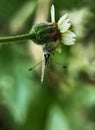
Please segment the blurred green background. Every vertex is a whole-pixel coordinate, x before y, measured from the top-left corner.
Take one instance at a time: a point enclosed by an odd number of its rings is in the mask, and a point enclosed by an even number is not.
[[[60,54],[56,53],[52,56],[53,61],[49,64],[48,70],[45,75],[45,80],[42,86],[40,81],[41,69],[41,65],[40,65],[29,73],[28,69],[30,68],[41,60],[42,56],[42,52],[41,48],[30,41],[25,41],[15,42],[4,44],[0,44],[0,130],[95,130],[95,1],[93,0],[0,0],[0,36],[5,36],[21,34],[29,32],[32,26],[37,23],[46,21],[46,20],[50,21],[50,9],[52,2],[55,6],[56,12],[56,22],[63,14],[68,13],[75,32],[77,36],[77,40],[75,45],[71,46],[62,45],[62,51]],[[67,69],[62,68],[62,66],[55,63],[54,61],[58,62],[67,66]]]

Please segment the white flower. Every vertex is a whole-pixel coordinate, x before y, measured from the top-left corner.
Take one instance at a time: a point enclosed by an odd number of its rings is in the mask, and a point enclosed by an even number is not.
[[[57,26],[58,30],[60,34],[59,42],[60,40],[63,44],[67,45],[71,45],[75,44],[75,39],[76,41],[75,37],[76,37],[75,33],[70,30],[71,25],[70,20],[71,19],[67,18],[68,14],[63,15],[59,20],[58,19]],[[56,23],[55,20],[55,9],[53,4],[51,7],[51,21],[52,23]]]

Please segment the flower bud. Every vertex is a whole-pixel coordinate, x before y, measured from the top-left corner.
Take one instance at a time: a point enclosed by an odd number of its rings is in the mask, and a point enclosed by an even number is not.
[[[41,23],[36,25],[31,28],[33,29],[29,32],[32,34],[31,37],[32,35],[31,39],[36,43],[40,45],[41,45],[55,41],[56,41],[59,36],[58,34],[60,33],[58,33],[57,24],[55,23],[51,23],[45,22],[47,23]]]

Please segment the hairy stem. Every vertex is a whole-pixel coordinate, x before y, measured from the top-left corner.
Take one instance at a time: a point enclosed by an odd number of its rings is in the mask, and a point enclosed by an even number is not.
[[[19,35],[13,36],[9,36],[5,37],[7,36],[3,37],[0,37],[0,41],[1,43],[8,42],[18,41],[23,40],[31,39],[32,41],[32,34],[28,33],[26,34]]]

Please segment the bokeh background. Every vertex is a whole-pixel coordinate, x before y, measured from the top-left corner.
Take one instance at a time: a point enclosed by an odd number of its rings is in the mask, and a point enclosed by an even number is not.
[[[77,40],[75,45],[71,46],[62,45],[62,51],[60,54],[56,53],[52,56],[52,60],[50,62],[45,75],[45,79],[43,85],[42,85],[40,81],[41,73],[41,64],[30,72],[27,70],[42,60],[42,50],[41,46],[38,46],[31,41],[25,41],[13,42],[4,44],[0,44],[0,130],[95,130],[95,1],[93,0],[0,0],[0,36],[7,36],[21,34],[29,32],[34,24],[46,21],[50,21],[50,8],[53,2],[55,6],[56,12],[56,22],[63,14],[68,13],[73,27],[75,32],[77,36]],[[62,68],[62,65],[66,65],[68,68]]]

